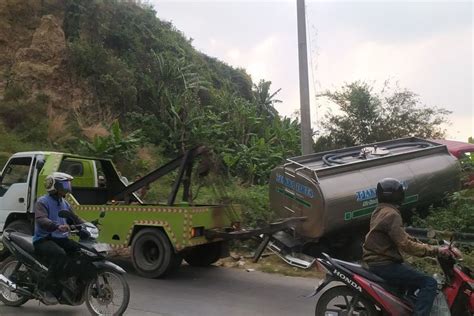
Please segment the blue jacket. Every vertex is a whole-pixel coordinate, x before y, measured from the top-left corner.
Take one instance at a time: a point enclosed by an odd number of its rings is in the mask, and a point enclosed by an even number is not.
[[[34,207],[35,217],[35,230],[33,238],[33,243],[41,239],[49,236],[55,238],[69,238],[69,232],[60,232],[56,229],[61,225],[67,224],[66,219],[59,217],[59,212],[62,210],[72,211],[71,207],[67,201],[62,198],[55,195],[47,194],[38,199]]]

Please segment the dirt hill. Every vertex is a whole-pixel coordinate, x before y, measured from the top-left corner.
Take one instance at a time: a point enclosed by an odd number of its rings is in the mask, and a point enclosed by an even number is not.
[[[33,96],[40,92],[48,96],[50,108],[61,107],[75,100],[84,98],[87,94],[85,90],[80,88],[81,84],[71,82],[70,75],[65,66],[66,60],[66,41],[62,27],[64,8],[61,1],[31,1],[27,2],[0,0],[0,97],[3,97],[7,85],[19,84]],[[41,14],[45,10],[52,14]]]
[[[237,70],[195,50],[188,39],[170,23],[159,21],[152,9],[124,1],[46,0],[0,0],[0,101],[9,101],[8,106],[4,104],[0,118],[8,130],[13,116],[10,108],[21,107],[28,111],[25,104],[40,103],[32,106],[38,114],[48,118],[49,140],[64,134],[64,125],[71,121],[89,136],[102,131],[96,126],[110,118],[122,117],[129,111],[148,111],[159,99],[154,93],[164,84],[170,86],[174,84],[156,76],[153,67],[157,66],[153,56],[158,55],[165,61],[186,59],[200,77],[210,83],[212,89],[229,89],[246,98],[251,98],[252,81],[245,71]],[[199,98],[207,103],[210,93],[206,89],[199,92]],[[181,69],[188,68],[184,64],[175,66]],[[170,69],[176,65],[169,63]]]

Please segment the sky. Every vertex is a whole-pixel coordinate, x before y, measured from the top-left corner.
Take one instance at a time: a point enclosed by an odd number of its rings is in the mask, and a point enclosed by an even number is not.
[[[310,92],[311,96],[311,120],[313,129],[318,130],[320,121],[328,110],[337,108],[314,96],[324,91],[337,89],[346,84],[360,79],[371,84],[377,89],[381,89],[386,80],[415,92],[426,106],[442,107],[452,111],[447,129],[447,138],[466,141],[469,136],[474,136],[474,6],[472,1],[358,1],[306,1],[306,14]],[[283,89],[276,97],[282,101],[275,106],[281,115],[294,117],[299,108],[298,46],[297,37],[296,0],[253,1],[241,0],[228,1],[148,0],[149,4],[153,5],[160,19],[170,21],[189,38],[193,39],[193,47],[206,54],[217,58],[232,66],[245,68],[255,83],[262,79],[272,81],[272,90]]]

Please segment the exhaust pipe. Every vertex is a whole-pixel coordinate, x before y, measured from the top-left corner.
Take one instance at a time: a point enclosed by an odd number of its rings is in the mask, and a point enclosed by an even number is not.
[[[23,296],[32,296],[32,293],[29,291],[17,286],[17,285],[2,274],[0,274],[0,285],[2,285],[4,286],[13,292],[17,293]]]

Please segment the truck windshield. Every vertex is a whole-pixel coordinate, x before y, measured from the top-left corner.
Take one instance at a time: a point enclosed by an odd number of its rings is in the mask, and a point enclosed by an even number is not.
[[[0,190],[0,195],[6,192],[11,185],[17,183],[26,183],[28,179],[28,176],[32,159],[29,157],[22,158],[15,158],[11,159],[4,171],[1,178],[1,183],[0,183],[2,190]]]

